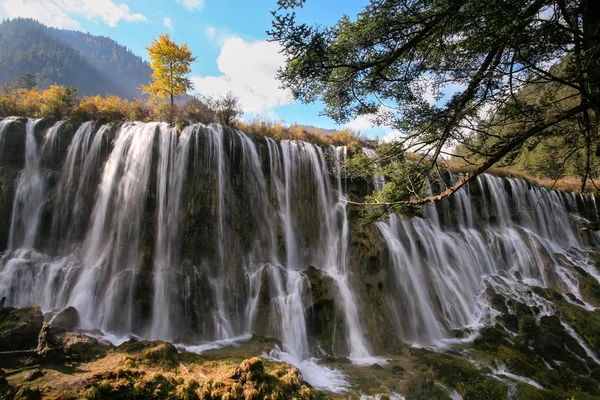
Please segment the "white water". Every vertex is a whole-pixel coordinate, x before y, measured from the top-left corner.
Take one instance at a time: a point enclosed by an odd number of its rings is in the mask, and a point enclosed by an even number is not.
[[[178,136],[174,128],[160,129],[160,146],[157,177],[157,214],[158,222],[155,251],[153,311],[151,333],[151,338],[169,340],[173,338],[181,316],[176,315],[180,312],[175,306],[178,293],[171,288],[176,287],[178,275],[182,273],[179,256],[181,237],[181,227],[184,217],[183,190],[187,176],[186,172],[189,154],[191,138],[195,130],[195,126],[189,126]]]
[[[40,166],[40,154],[37,141],[35,134],[35,129],[39,120],[35,119],[28,119],[26,126],[26,133],[25,168],[20,175],[15,192],[15,199],[13,206],[8,245],[9,249],[24,248],[33,248],[37,237],[41,211],[45,199],[46,187]],[[58,128],[63,123],[58,122]]]
[[[508,378],[512,380],[527,384],[541,390],[545,390],[540,384],[536,382],[531,379],[514,374],[508,371],[503,365],[498,368],[493,370],[493,375],[491,376],[498,377],[503,377]]]
[[[90,223],[90,227],[83,245],[83,270],[70,296],[69,303],[79,310],[82,320],[82,325],[87,328],[98,328],[110,332],[132,332],[134,307],[132,295],[139,268],[140,256],[139,252],[141,225],[148,185],[152,155],[152,146],[156,131],[166,127],[158,124],[136,124],[124,124],[116,138],[113,150],[105,165]]]
[[[491,321],[483,290],[488,285],[500,292],[526,285],[553,287],[570,292],[581,300],[576,275],[565,263],[567,256],[570,263],[588,268],[587,247],[583,246],[568,211],[573,207],[568,196],[538,188],[528,188],[525,182],[486,175],[478,177],[477,181],[483,213],[474,209],[467,188],[459,193],[449,202],[441,202],[437,207],[430,205],[425,207],[426,219],[401,220],[395,215],[377,224],[390,250],[390,261],[395,268],[395,310],[399,329],[404,340],[417,344],[443,344],[451,336],[450,329],[475,328]],[[517,293],[510,290],[504,294],[514,299]],[[597,235],[593,234],[592,240],[597,240]]]
[[[348,198],[342,168],[346,148],[324,149],[301,141],[255,142],[241,132],[225,131],[219,126],[191,126],[179,134],[167,124],[123,124],[112,137],[110,126],[83,125],[77,130],[58,172],[49,238],[41,237],[40,210],[51,190],[41,155],[55,156],[60,125],[46,135],[41,151],[35,137],[35,120],[28,121],[26,165],[19,180],[11,227],[12,250],[3,253],[0,262],[0,296],[7,295],[7,305],[22,306],[40,304],[45,312],[73,305],[80,311],[84,328],[98,328],[118,339],[129,334],[199,344],[198,351],[206,346],[231,344],[253,332],[281,339],[283,350],[270,355],[296,364],[312,385],[330,390],[347,388],[346,377],[313,359],[318,338],[310,338],[305,317],[313,302],[310,282],[304,270],[312,264],[322,276],[332,278],[336,315],[340,315],[345,335],[334,351],[358,364],[386,363],[374,355],[364,326],[366,298],[359,298],[360,271],[350,269],[349,248],[353,240],[345,204]],[[488,305],[486,288],[541,310],[540,315],[553,315],[552,306],[529,289],[532,284],[572,293],[582,306],[591,309],[579,291],[579,280],[572,266],[578,266],[599,279],[588,254],[598,242],[598,234],[578,231],[584,221],[577,208],[582,203],[598,212],[588,197],[529,188],[524,182],[483,176],[448,201],[424,208],[428,218],[405,221],[395,216],[377,224],[386,248],[389,277],[384,283],[384,297],[400,338],[419,346],[453,344],[451,329],[470,328],[472,338],[479,327],[493,322],[497,313]],[[592,349],[577,336],[586,352]],[[38,242],[44,241],[52,256]],[[481,195],[468,195],[471,188]],[[21,212],[27,206],[35,212]],[[326,151],[333,161],[327,162]]]
[[[262,357],[269,359],[286,362],[295,366],[301,373],[304,379],[312,385],[316,389],[329,391],[335,393],[344,393],[349,389],[350,385],[345,375],[339,371],[319,363],[318,359],[312,358],[299,361],[296,357],[283,351],[275,350],[268,354],[263,354]]]
[[[4,133],[7,127],[15,121],[17,120],[17,117],[9,117],[1,120],[0,121],[0,154],[1,156],[4,145],[5,138],[4,137]]]

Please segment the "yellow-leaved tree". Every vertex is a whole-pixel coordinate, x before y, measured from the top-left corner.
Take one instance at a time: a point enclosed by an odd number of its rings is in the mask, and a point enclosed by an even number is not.
[[[171,107],[173,108],[175,97],[186,94],[188,90],[193,89],[192,81],[187,77],[191,72],[190,64],[196,60],[186,42],[180,46],[173,41],[168,34],[161,34],[145,49],[149,52],[151,68],[153,68],[152,81],[149,85],[144,85],[141,87],[142,91],[156,97],[165,98],[169,98]]]

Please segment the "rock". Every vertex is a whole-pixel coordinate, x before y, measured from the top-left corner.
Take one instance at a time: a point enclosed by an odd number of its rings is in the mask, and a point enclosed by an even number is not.
[[[50,323],[54,318],[57,314],[58,311],[56,310],[52,310],[54,311],[50,311],[43,314],[44,316],[44,322],[46,322]]]
[[[8,307],[0,310],[0,351],[9,351],[35,349],[38,342],[38,335],[42,327],[43,321],[43,316],[39,307],[33,307],[18,309]]]
[[[36,350],[38,352],[42,352],[46,349],[51,347],[54,343],[53,337],[49,332],[49,326],[47,322],[44,322],[38,336],[38,344]]]
[[[37,400],[42,398],[41,393],[38,389],[33,390],[26,387],[23,387],[18,390],[13,399],[16,400]]]
[[[35,369],[29,373],[25,379],[25,381],[29,381],[27,382],[33,381],[44,376],[44,372],[41,369],[37,368],[39,369]]]
[[[86,335],[99,336],[105,336],[104,332],[102,330],[98,329],[79,329],[78,332],[79,332]]]
[[[236,380],[243,384],[247,382],[259,382],[263,380],[265,376],[264,367],[262,360],[257,357],[245,360],[238,366],[234,372],[230,377],[230,379]]]
[[[391,369],[392,373],[397,374],[402,374],[405,370],[404,368],[398,365],[395,365],[391,367]]]
[[[6,298],[4,295],[0,300],[0,309],[6,308],[5,307]]]
[[[57,329],[61,330],[72,331],[78,328],[80,323],[80,319],[78,311],[73,307],[68,307],[53,318],[50,325],[53,329]]]
[[[143,359],[162,365],[176,365],[176,357],[178,353],[177,348],[170,343],[161,341],[152,342],[155,346],[147,350],[143,354]]]
[[[90,360],[99,357],[105,356],[107,352],[107,346],[100,343],[94,338],[85,335],[81,333],[67,332],[62,338],[62,346],[65,355],[71,358],[82,361]]]

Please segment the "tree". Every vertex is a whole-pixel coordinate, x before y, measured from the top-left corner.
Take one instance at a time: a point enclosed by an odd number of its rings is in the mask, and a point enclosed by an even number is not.
[[[217,121],[222,125],[227,126],[233,126],[237,119],[242,116],[244,112],[238,97],[236,97],[231,91],[222,97],[214,101],[214,108],[216,112],[215,117]]]
[[[370,0],[369,5],[353,20],[345,16],[333,27],[312,26],[298,22],[296,14],[289,10],[301,8],[306,0],[279,0],[280,9],[274,12],[272,39],[281,42],[288,63],[278,73],[283,86],[291,90],[294,96],[304,102],[320,100],[325,104],[324,113],[340,123],[368,115],[375,123],[403,131],[402,139],[380,151],[379,157],[369,160],[359,158],[355,163],[358,172],[372,172],[377,164],[388,179],[388,187],[366,201],[380,213],[399,212],[409,215],[416,213],[419,205],[446,197],[505,157],[519,150],[527,140],[560,134],[566,124],[576,122],[581,128],[578,132],[586,146],[588,162],[582,184],[584,189],[590,170],[591,149],[598,140],[598,120],[600,113],[600,1],[589,0]],[[456,182],[447,182],[446,189],[439,193],[426,193],[426,179],[436,172],[440,161],[455,154],[449,149],[461,143],[475,156],[470,172]],[[544,95],[534,102],[521,94],[525,90],[539,90],[544,85]],[[408,153],[419,153],[416,161],[407,159]],[[551,69],[556,60],[562,60],[561,64]],[[444,99],[445,91],[455,92]]]
[[[76,97],[77,89],[74,88],[56,85],[52,85],[49,89],[44,92],[42,98],[41,112],[43,116],[52,117],[58,119],[62,119],[68,116],[76,103]]]
[[[149,85],[142,85],[142,91],[151,95],[161,98],[169,98],[171,107],[173,107],[175,97],[186,94],[188,90],[193,89],[192,81],[187,77],[191,72],[190,64],[196,60],[191,51],[186,43],[179,46],[172,40],[168,34],[161,34],[145,49],[149,52],[151,68],[153,68],[152,81]]]
[[[15,79],[15,87],[18,89],[25,89],[30,90],[37,86],[37,81],[35,77],[36,76],[31,73],[27,72],[28,73],[24,73]]]
[[[215,122],[215,115],[216,113],[213,105],[214,101],[210,98],[197,95],[196,96],[192,96],[184,106],[183,108],[186,116],[190,121],[194,122],[198,122],[207,125]]]

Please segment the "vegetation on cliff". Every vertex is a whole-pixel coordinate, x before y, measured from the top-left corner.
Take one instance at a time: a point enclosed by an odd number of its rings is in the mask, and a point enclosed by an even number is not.
[[[524,145],[529,140],[539,140],[562,134],[576,123],[578,140],[568,148],[575,150],[582,142],[586,150],[583,187],[592,171],[592,154],[598,140],[598,122],[600,106],[599,6],[595,0],[544,1],[420,1],[372,0],[354,21],[345,16],[332,27],[312,26],[299,20],[290,10],[301,8],[306,0],[279,0],[280,11],[275,11],[271,38],[282,43],[288,62],[278,75],[288,89],[302,102],[324,101],[324,113],[340,123],[362,116],[370,117],[378,124],[389,126],[403,132],[402,138],[366,164],[373,166],[394,159],[395,167],[380,172],[390,178],[387,189],[367,202],[381,214],[396,212],[414,215],[414,206],[438,200],[452,194],[466,183]],[[439,160],[455,155],[450,149],[460,143],[479,156],[464,176],[439,193],[428,194],[425,183],[431,174],[436,174]],[[523,89],[552,83],[552,92],[535,102],[519,94]],[[405,157],[410,151],[422,154],[417,163]],[[562,68],[549,68],[557,60],[563,60]],[[498,140],[481,140],[482,136]]]

